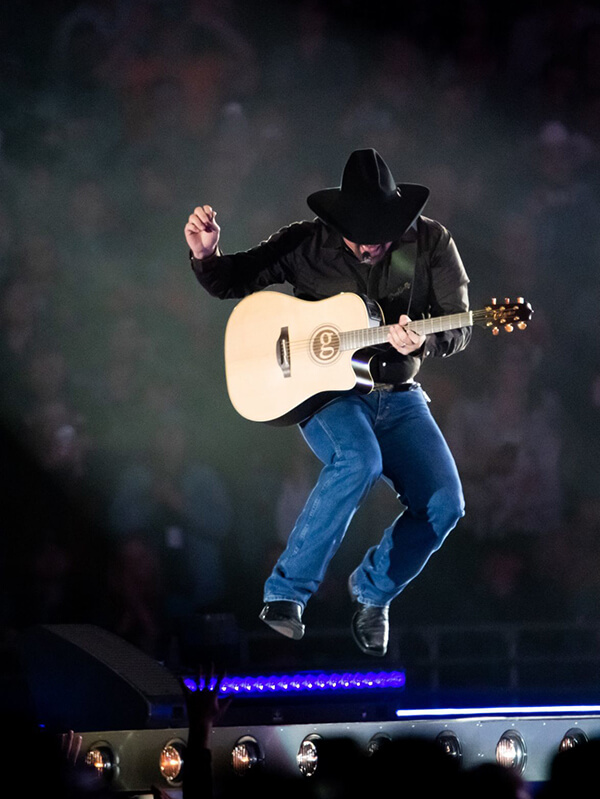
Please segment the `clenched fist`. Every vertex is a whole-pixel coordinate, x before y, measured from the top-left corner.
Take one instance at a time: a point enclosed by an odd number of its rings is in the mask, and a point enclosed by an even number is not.
[[[186,240],[191,251],[195,258],[202,259],[209,257],[216,251],[218,245],[220,234],[220,228],[215,219],[216,213],[210,205],[205,205],[196,207],[190,216],[184,229]]]

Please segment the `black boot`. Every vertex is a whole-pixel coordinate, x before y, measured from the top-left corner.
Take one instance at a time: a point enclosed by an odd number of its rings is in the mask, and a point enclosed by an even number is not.
[[[389,606],[381,607],[368,606],[355,602],[358,608],[353,616],[351,626],[353,636],[356,643],[363,653],[381,657],[387,653],[389,637]]]
[[[296,640],[300,640],[303,636],[306,628],[302,622],[302,616],[303,608],[297,603],[293,601],[281,600],[266,603],[258,617],[273,629],[284,636]]]

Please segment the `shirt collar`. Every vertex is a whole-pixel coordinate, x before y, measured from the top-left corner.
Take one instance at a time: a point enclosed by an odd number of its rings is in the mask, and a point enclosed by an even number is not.
[[[324,234],[322,244],[322,248],[335,249],[342,249],[345,245],[342,236],[333,228],[322,223],[324,228]]]
[[[409,242],[413,242],[417,240],[417,221],[418,217],[402,236],[400,239],[401,243]]]

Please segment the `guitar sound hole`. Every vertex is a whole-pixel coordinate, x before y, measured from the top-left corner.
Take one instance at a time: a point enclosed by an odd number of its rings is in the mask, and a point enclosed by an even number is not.
[[[310,352],[313,360],[320,364],[327,364],[331,363],[337,359],[340,353],[340,337],[338,331],[330,326],[319,327],[313,335],[310,342]]]

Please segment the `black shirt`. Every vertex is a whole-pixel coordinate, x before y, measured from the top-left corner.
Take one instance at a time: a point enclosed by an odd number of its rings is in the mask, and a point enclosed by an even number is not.
[[[448,230],[438,222],[422,216],[376,265],[363,264],[347,246],[340,234],[319,220],[298,222],[285,227],[257,246],[247,251],[226,255],[218,251],[211,257],[201,260],[191,257],[192,267],[199,282],[212,295],[223,299],[240,298],[274,284],[290,284],[296,297],[308,300],[320,300],[342,292],[352,292],[364,295],[380,304],[387,324],[395,323],[401,314],[408,313],[411,319],[468,312],[468,278],[455,244]],[[413,378],[419,370],[424,356],[448,356],[465,348],[471,337],[471,327],[466,327],[427,336],[425,346],[418,352],[404,357],[388,344],[380,346],[380,352],[371,363],[373,377],[378,382],[397,384]]]

